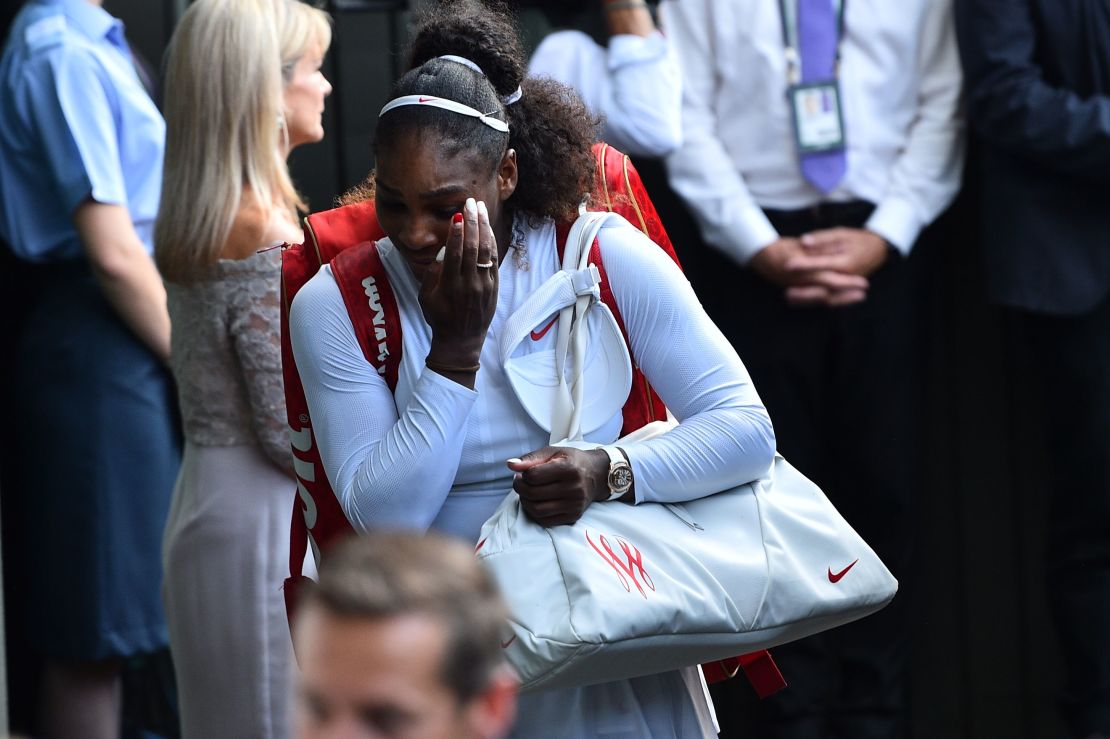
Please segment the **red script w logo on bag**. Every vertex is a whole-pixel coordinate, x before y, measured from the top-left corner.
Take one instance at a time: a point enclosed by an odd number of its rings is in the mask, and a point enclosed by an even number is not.
[[[620,554],[614,552],[605,535],[598,535],[599,546],[593,541],[587,528],[585,534],[586,540],[602,559],[614,569],[620,582],[627,592],[631,592],[633,585],[646,600],[648,596],[643,586],[644,584],[654,593],[655,587],[652,579],[644,567],[642,552],[635,546],[619,535],[614,537],[620,550]]]

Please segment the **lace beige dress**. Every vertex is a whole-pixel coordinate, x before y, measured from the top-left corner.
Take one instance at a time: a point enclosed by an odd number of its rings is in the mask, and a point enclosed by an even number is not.
[[[164,599],[179,693],[183,737],[213,738],[288,737],[287,719],[291,647],[281,587],[287,573],[290,517],[295,494],[281,374],[279,319],[280,250],[275,249],[237,261],[220,260],[203,279],[188,285],[167,285],[172,334],[172,367],[177,383],[187,443],[163,543]]]

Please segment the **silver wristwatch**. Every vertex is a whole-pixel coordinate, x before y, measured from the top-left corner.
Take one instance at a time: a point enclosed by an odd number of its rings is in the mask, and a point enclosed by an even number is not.
[[[615,446],[604,446],[600,448],[607,453],[610,459],[610,466],[607,479],[610,494],[608,500],[612,501],[622,497],[633,487],[633,475],[631,467],[622,450]]]

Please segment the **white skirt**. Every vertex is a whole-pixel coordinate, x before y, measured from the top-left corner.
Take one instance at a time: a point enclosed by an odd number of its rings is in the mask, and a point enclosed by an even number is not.
[[[286,618],[282,587],[288,568],[290,520],[296,485],[255,446],[205,447],[187,442],[163,541],[164,601],[177,682],[183,738],[188,739],[284,739],[289,736],[290,679],[292,667],[292,646]]]

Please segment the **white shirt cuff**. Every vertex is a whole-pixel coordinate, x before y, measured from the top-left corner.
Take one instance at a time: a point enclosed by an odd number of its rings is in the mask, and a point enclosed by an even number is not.
[[[632,34],[620,34],[612,36],[609,40],[608,49],[608,66],[611,71],[615,71],[626,65],[646,63],[656,61],[665,57],[668,53],[669,43],[661,33],[657,31],[646,37]]]
[[[903,199],[896,197],[888,197],[880,203],[866,223],[865,228],[881,236],[904,256],[908,256],[914,245],[920,232],[924,225],[912,205]]]
[[[718,217],[712,220],[716,225],[704,225],[703,236],[706,241],[742,265],[746,264],[756,254],[779,237],[778,233],[762,210],[754,204],[742,206],[731,218]]]

